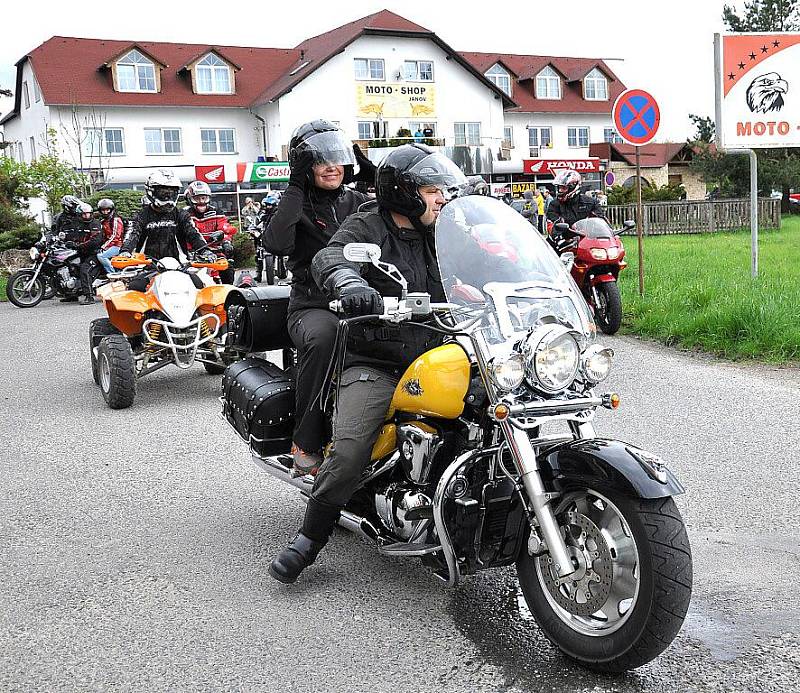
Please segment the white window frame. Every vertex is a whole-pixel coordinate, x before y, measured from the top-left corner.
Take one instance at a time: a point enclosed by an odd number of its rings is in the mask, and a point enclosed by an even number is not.
[[[145,151],[147,156],[175,156],[183,154],[182,143],[182,135],[181,128],[175,127],[149,127],[144,128],[145,138]],[[176,152],[169,152],[165,151],[166,147],[166,141],[164,135],[165,131],[174,131],[178,132],[178,142],[180,149]],[[148,151],[147,132],[160,132],[160,137],[159,141],[161,148],[161,150],[157,152]]]
[[[237,143],[235,129],[233,128],[200,128],[201,154],[222,154],[224,155],[237,154]],[[232,144],[233,148],[229,151],[224,151],[220,149],[220,144],[221,140],[220,135],[221,132],[230,132],[232,136]],[[209,151],[204,148],[205,142],[211,140],[203,140],[203,134],[205,132],[214,133],[214,149]]]
[[[406,60],[403,64],[402,75],[405,81],[430,82],[434,82],[434,74],[433,61],[429,60]],[[430,66],[430,78],[424,78],[421,66],[424,64]]]
[[[567,131],[568,137],[568,148],[586,148],[589,146],[590,138],[590,128],[587,126],[575,126],[573,127],[568,127]],[[585,137],[586,143],[584,144],[580,143],[582,139],[581,134],[585,132]]]
[[[375,138],[373,136],[374,132],[374,127],[372,121],[357,121],[357,131],[359,140],[370,140]],[[367,126],[369,130],[369,133],[366,137],[362,131],[363,126]]]
[[[357,81],[385,81],[385,63],[384,59],[368,58],[354,58],[354,76]],[[366,71],[367,76],[359,76],[359,75],[356,65],[360,62],[365,63]],[[380,65],[381,77],[373,76],[373,75],[373,64]]]
[[[619,144],[623,143],[623,139],[621,137],[614,128],[605,127],[603,141],[607,143],[614,143]]]
[[[499,64],[495,64],[486,72],[484,76],[491,81],[506,94],[510,96],[512,88],[511,83],[511,76],[509,72]]]
[[[24,104],[26,109],[29,109],[31,105],[30,97],[27,80],[25,80],[22,85],[23,91]]]
[[[536,75],[536,81],[535,90],[537,99],[548,100],[558,100],[562,99],[561,79],[557,72],[549,64]]]
[[[137,49],[133,49],[117,61],[115,65],[118,91],[128,93],[157,93],[159,88],[158,79],[156,72],[156,65]],[[134,80],[136,84],[136,88],[122,88],[122,83],[120,67],[132,68]],[[143,77],[145,82],[149,79],[146,73],[148,68],[152,71],[153,89],[141,88]],[[127,59],[135,53],[141,57],[143,61],[129,60]]]
[[[553,135],[551,126],[534,126],[528,128],[528,144],[529,148],[536,147],[544,149],[553,147]],[[547,133],[547,137],[543,137],[544,133]]]
[[[503,126],[503,142],[508,144],[507,148],[512,149],[514,148],[514,137],[513,133],[514,131],[513,126]]]
[[[84,155],[89,156],[116,157],[125,155],[125,146],[124,129],[119,127],[113,127],[109,128],[85,128],[87,135],[83,142],[83,151]],[[122,151],[118,152],[110,152],[108,146],[109,140],[107,134],[110,132],[120,132],[119,142],[121,143]],[[118,139],[114,138],[114,143]],[[99,146],[99,150],[95,149]]]
[[[41,90],[37,79],[33,75],[32,79],[34,88],[34,99],[36,103],[41,102],[42,96]]]
[[[608,101],[608,80],[598,68],[594,68],[584,77],[583,82],[584,99],[596,101]],[[590,96],[590,90],[592,93]]]
[[[456,122],[454,125],[454,138],[456,146],[480,146],[481,142],[480,129],[480,122]]]
[[[35,139],[34,135],[29,137],[29,142],[31,157],[31,162],[35,161],[37,157],[36,156],[36,150]]]
[[[195,84],[198,94],[230,94],[234,93],[232,71],[229,65],[214,53],[209,53],[195,64]],[[201,89],[201,73],[204,74],[208,73],[210,85],[210,89]],[[227,82],[227,88],[221,88],[220,82],[223,81],[223,73]],[[202,64],[206,61],[217,61],[210,64]]]

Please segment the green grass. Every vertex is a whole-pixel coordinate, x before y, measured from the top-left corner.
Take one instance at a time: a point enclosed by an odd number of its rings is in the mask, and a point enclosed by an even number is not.
[[[6,288],[7,278],[4,274],[0,274],[0,302],[7,301],[5,289]]]
[[[629,268],[622,273],[620,282],[624,312],[623,331],[655,339],[669,345],[702,350],[730,359],[750,359],[778,363],[800,361],[800,216],[783,217],[781,231],[764,231],[759,234],[759,277],[753,280],[750,275],[750,231],[726,234],[647,237],[644,242],[645,296],[638,295],[638,251],[636,238],[624,238]]]

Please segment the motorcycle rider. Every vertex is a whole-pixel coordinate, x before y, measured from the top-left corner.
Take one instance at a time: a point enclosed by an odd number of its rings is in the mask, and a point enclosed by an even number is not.
[[[124,225],[120,216],[116,214],[115,204],[110,198],[104,198],[98,201],[97,207],[103,232],[104,242],[96,256],[107,274],[114,271],[109,259],[119,254],[124,234]]]
[[[54,236],[62,232],[66,232],[69,228],[73,227],[80,218],[79,206],[84,203],[74,195],[64,195],[60,201],[63,210],[57,214],[52,221],[51,232]]]
[[[413,143],[394,148],[379,165],[376,178],[377,208],[352,214],[342,225],[326,247],[317,253],[312,264],[313,275],[329,297],[339,299],[346,316],[379,314],[383,312],[382,295],[400,296],[400,285],[371,265],[356,265],[344,260],[343,247],[350,242],[378,243],[382,250],[382,260],[393,263],[408,281],[408,290],[429,292],[433,301],[445,301],[437,263],[432,229],[439,212],[453,190],[466,183],[460,170],[446,157],[423,144]],[[346,364],[340,379],[332,446],[317,475],[300,533],[272,562],[269,571],[274,578],[285,583],[293,583],[304,568],[313,563],[328,539],[343,507],[347,504],[369,459],[400,375],[413,359],[436,344],[440,338],[437,334],[405,323],[393,328],[365,323],[351,325]]]
[[[460,195],[481,195],[488,196],[490,193],[489,186],[481,175],[472,175],[467,177],[467,183]]]
[[[261,237],[275,213],[279,202],[279,198],[276,194],[271,192],[262,199],[260,213],[255,229],[251,232],[254,242],[257,246],[256,251],[257,267],[254,281],[259,284],[263,279],[264,263],[267,260],[271,260],[271,258],[265,258],[266,252],[261,241]]]
[[[79,301],[83,306],[95,303],[92,286],[99,273],[99,266],[96,259],[96,255],[104,239],[100,222],[93,218],[92,206],[81,201],[77,207],[78,217],[71,221],[71,225],[64,227],[65,239],[65,246],[76,249],[81,260],[80,271],[81,295]]]
[[[193,248],[199,248],[204,245],[204,240],[192,222],[189,213],[176,207],[177,198],[182,186],[179,177],[170,169],[159,169],[151,172],[146,181],[142,208],[129,223],[119,256],[129,256],[134,251],[146,251],[148,256],[159,259],[166,257],[172,257],[179,260]],[[144,271],[129,282],[129,289],[136,291],[144,291],[155,271]],[[202,283],[198,277],[191,275],[193,281],[198,288],[202,288]]]
[[[605,216],[597,199],[580,192],[582,180],[581,176],[577,171],[571,170],[560,171],[552,183],[556,189],[556,197],[550,204],[547,210],[547,218],[555,223],[563,222],[571,226],[581,220],[591,216]]]
[[[222,255],[232,262],[234,251],[232,239],[238,229],[229,223],[227,217],[210,204],[211,196],[211,190],[208,184],[202,181],[194,181],[188,185],[184,196],[188,204],[187,210],[192,222],[203,238],[203,244],[207,244],[210,250],[218,256]],[[235,271],[230,264],[228,269],[218,273],[222,284],[234,284]],[[217,232],[223,232],[222,240],[212,240],[211,236]]]
[[[343,221],[367,200],[366,196],[345,186],[349,181],[374,180],[375,167],[345,135],[338,127],[325,120],[315,120],[299,126],[293,133],[289,146],[290,177],[289,184],[262,236],[263,247],[273,255],[288,256],[287,265],[292,274],[292,286],[288,310],[288,331],[297,350],[296,419],[293,441],[294,475],[315,473],[322,461],[321,449],[329,439],[327,420],[320,405],[313,402],[322,387],[333,350],[339,318],[328,309],[329,300],[313,280],[310,266],[315,254],[326,246]],[[358,173],[353,172],[356,163],[359,167]]]

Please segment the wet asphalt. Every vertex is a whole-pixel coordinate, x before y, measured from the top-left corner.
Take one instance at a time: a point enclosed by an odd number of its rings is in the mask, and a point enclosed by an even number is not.
[[[636,443],[664,457],[688,489],[677,501],[688,527],[695,568],[694,594],[687,621],[672,646],[653,663],[614,678],[591,673],[567,661],[545,640],[526,610],[512,569],[472,576],[458,590],[445,590],[418,562],[379,557],[368,544],[340,530],[317,563],[295,587],[282,586],[267,576],[267,563],[297,528],[304,507],[293,491],[261,473],[218,415],[219,376],[207,376],[199,365],[184,373],[170,367],[142,380],[132,409],[109,411],[90,376],[87,325],[103,309],[48,302],[30,311],[0,303],[0,539],[0,691],[137,690],[334,691],[792,691],[800,688],[800,602],[795,598],[800,564],[798,505],[800,498],[800,374],[797,369],[734,365],[625,338],[607,338],[618,356],[608,387],[622,394],[622,409],[598,414],[598,433]]]

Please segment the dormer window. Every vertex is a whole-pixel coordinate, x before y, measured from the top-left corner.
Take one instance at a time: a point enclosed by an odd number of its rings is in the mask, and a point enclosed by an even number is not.
[[[135,49],[129,52],[116,62],[117,90],[123,92],[157,92],[156,68],[153,62],[147,58],[139,51]]]
[[[208,94],[229,94],[233,91],[231,87],[232,83],[230,66],[215,54],[211,53],[196,63],[195,67],[196,75],[196,87],[197,93]]]
[[[556,100],[561,99],[561,80],[558,74],[552,67],[548,65],[536,75],[536,98],[541,99]]]
[[[584,77],[584,98],[587,100],[608,100],[608,83],[606,77],[598,68],[595,68]]]
[[[494,64],[484,75],[505,93],[510,96],[511,94],[511,78],[509,72],[499,64]]]

